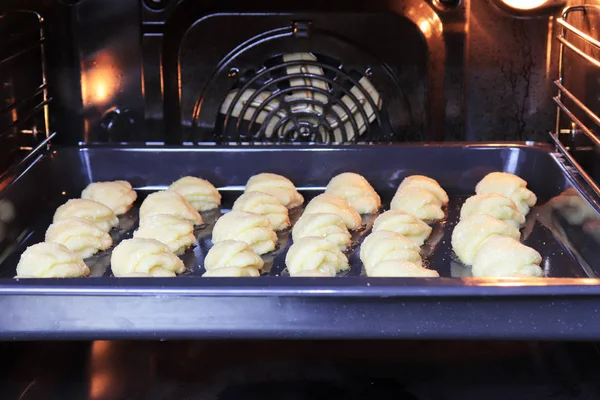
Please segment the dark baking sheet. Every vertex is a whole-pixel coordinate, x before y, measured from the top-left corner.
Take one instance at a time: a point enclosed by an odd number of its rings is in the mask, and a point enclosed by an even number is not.
[[[301,147],[107,148],[60,149],[39,159],[30,169],[6,186],[0,205],[0,218],[3,237],[0,271],[0,301],[12,312],[0,314],[0,336],[9,337],[166,337],[491,337],[512,333],[512,337],[578,337],[600,334],[600,324],[588,314],[565,314],[569,307],[558,308],[563,295],[580,306],[600,308],[600,282],[594,278],[600,269],[597,236],[583,228],[599,216],[590,206],[585,220],[572,224],[548,202],[574,187],[586,200],[596,200],[548,147],[525,145],[446,145],[396,146]],[[126,178],[138,189],[141,196],[164,187],[183,175],[197,175],[212,181],[223,193],[223,213],[230,207],[251,175],[266,171],[279,173],[292,179],[308,199],[321,192],[331,177],[346,170],[360,173],[371,182],[387,205],[403,177],[417,173],[433,177],[447,190],[451,199],[447,219],[435,225],[432,237],[423,250],[428,267],[438,270],[443,279],[365,278],[357,253],[357,243],[368,233],[374,216],[365,216],[365,229],[355,234],[354,250],[348,253],[352,269],[337,278],[291,278],[286,275],[284,258],[291,241],[288,232],[281,233],[279,250],[265,256],[269,276],[252,279],[226,278],[201,278],[203,258],[210,245],[211,222],[218,218],[218,211],[203,214],[208,224],[196,231],[200,243],[183,256],[189,272],[177,278],[119,279],[110,276],[109,251],[87,260],[93,271],[93,277],[63,280],[11,280],[20,254],[27,246],[41,241],[55,209],[69,198],[77,197],[88,182]],[[450,237],[463,200],[472,194],[476,183],[490,171],[509,171],[525,178],[540,200],[529,215],[522,241],[542,253],[546,280],[501,280],[468,278],[471,272],[457,261],[451,250]],[[130,236],[137,225],[137,207],[122,218],[119,229],[112,232],[116,242]],[[485,325],[473,324],[470,318],[482,318],[485,309]],[[577,324],[565,329],[565,322],[578,315]],[[292,220],[302,212],[292,209]]]
[[[424,266],[438,271],[441,277],[471,277],[470,268],[462,264],[453,253],[450,240],[452,231],[459,219],[460,209],[468,195],[451,197],[446,213],[447,217],[443,220],[431,225],[434,228],[430,237],[422,248]],[[538,209],[534,208],[528,216],[527,229],[523,230],[522,242],[536,249],[542,254],[545,275],[549,277],[587,277],[586,271],[582,268],[581,261],[546,227],[536,221]],[[223,213],[229,212],[235,199],[242,194],[244,190],[229,190],[224,193],[222,209],[202,213],[205,224],[195,229],[197,243],[181,256],[188,270],[178,278],[201,276],[204,272],[204,258],[212,246],[211,235],[214,224]],[[263,256],[265,265],[262,275],[290,278],[285,265],[285,256],[292,243],[291,228],[278,233],[278,245],[276,250]],[[378,214],[363,215],[363,228],[352,232],[352,244],[346,253],[350,263],[350,270],[339,273],[337,277],[365,276],[364,268],[359,257],[360,243],[371,231],[373,223]],[[139,206],[148,193],[141,191],[139,199],[131,211],[120,217],[119,227],[110,232],[115,246],[122,240],[131,238],[138,225]],[[34,225],[26,240],[10,255],[4,265],[16,265],[22,249],[27,246],[44,240],[44,233],[48,226],[46,221],[52,218],[51,213]],[[110,267],[111,248],[85,260],[91,270],[90,278],[99,277],[113,277]],[[290,210],[290,218],[293,225],[303,213],[303,206]],[[320,187],[315,190],[302,191],[307,201],[323,191]],[[5,267],[2,271],[2,277],[13,277],[15,272]],[[383,206],[381,212],[389,208],[390,196],[382,198]]]

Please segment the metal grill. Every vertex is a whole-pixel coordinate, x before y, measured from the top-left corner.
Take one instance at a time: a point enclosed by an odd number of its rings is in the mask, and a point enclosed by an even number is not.
[[[559,42],[559,63],[558,67],[559,77],[554,83],[558,89],[557,95],[553,98],[557,106],[556,130],[550,135],[557,148],[576,169],[599,196],[600,188],[575,159],[572,154],[577,150],[578,140],[581,133],[594,145],[600,147],[600,140],[595,131],[600,128],[600,118],[568,85],[565,79],[565,72],[566,68],[565,55],[567,51],[575,55],[596,70],[600,70],[600,61],[597,55],[600,55],[600,42],[592,37],[569,22],[569,16],[576,13],[581,13],[585,20],[591,15],[600,15],[600,6],[596,5],[569,6],[563,10],[562,17],[556,20],[561,27],[561,31],[557,38]]]
[[[268,60],[262,69],[252,74],[238,77],[236,86],[228,95],[221,107],[217,130],[217,136],[221,142],[239,141],[266,142],[301,142],[322,143],[371,142],[384,131],[382,115],[382,98],[369,80],[370,73],[368,69],[362,74],[357,71],[346,71],[341,62],[309,53],[290,53]],[[231,70],[229,74],[238,75],[238,70]]]
[[[37,13],[26,11],[12,11],[0,15],[0,142],[2,171],[6,171],[9,167],[25,163],[39,151],[47,146],[53,135],[50,133],[48,105],[52,99],[49,97],[44,66],[44,43],[43,18]]]

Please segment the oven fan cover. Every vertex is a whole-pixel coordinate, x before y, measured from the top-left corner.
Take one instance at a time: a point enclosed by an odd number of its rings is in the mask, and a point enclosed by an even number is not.
[[[341,62],[326,56],[305,52],[281,54],[266,61],[261,69],[237,77],[236,85],[229,92],[221,105],[215,133],[223,142],[232,140],[258,142],[283,142],[340,143],[364,141],[368,142],[379,136],[382,130],[382,98],[369,79],[369,69],[365,75],[355,71],[346,71]]]

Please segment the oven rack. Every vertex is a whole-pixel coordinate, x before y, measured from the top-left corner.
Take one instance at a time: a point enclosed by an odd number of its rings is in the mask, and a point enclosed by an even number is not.
[[[594,192],[596,196],[600,196],[600,188],[593,179],[574,158],[572,154],[576,145],[574,139],[581,131],[596,147],[600,147],[600,139],[589,126],[578,117],[578,112],[583,114],[600,129],[600,117],[569,89],[565,82],[565,48],[569,50],[594,67],[600,69],[600,60],[587,52],[583,47],[587,46],[600,51],[600,42],[587,33],[579,29],[568,21],[568,17],[573,13],[586,13],[593,12],[600,13],[600,5],[591,5],[568,6],[564,9],[561,18],[556,19],[561,28],[560,34],[555,37],[559,43],[558,76],[554,83],[558,90],[557,94],[553,99],[557,106],[556,125],[555,131],[550,135],[557,149],[576,170],[579,174],[589,185]],[[567,34],[574,34],[584,45],[579,46],[567,38]],[[571,138],[570,143],[566,144],[561,141],[561,134],[568,134]],[[564,129],[563,113],[570,123],[570,129]],[[571,109],[566,103],[565,98],[574,105],[576,109]]]
[[[44,20],[42,16],[36,12],[24,10],[10,10],[0,14],[0,75],[0,153],[2,164],[2,177],[13,175],[31,163],[34,157],[49,146],[50,142],[56,134],[50,130],[49,115],[49,105],[53,99],[48,92],[48,85],[46,75]]]

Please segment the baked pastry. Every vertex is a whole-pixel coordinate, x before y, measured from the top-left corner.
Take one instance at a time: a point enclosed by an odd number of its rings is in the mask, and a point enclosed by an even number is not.
[[[108,249],[113,243],[110,235],[88,220],[76,217],[70,217],[58,221],[50,225],[45,235],[45,241],[63,245],[83,259],[90,257],[100,251]]]
[[[391,202],[391,209],[403,211],[412,214],[418,218],[425,221],[435,221],[443,219],[445,215],[442,209],[442,202],[430,191],[416,187],[406,187],[396,192],[396,193]]]
[[[206,211],[220,207],[221,201],[221,195],[215,187],[209,181],[199,178],[190,176],[186,176],[172,183],[167,190],[180,194],[198,211]]]
[[[22,255],[16,269],[17,274],[16,278],[63,278],[82,277],[90,274],[90,270],[80,257],[62,244],[42,242],[28,247]]]
[[[527,215],[531,207],[533,207],[537,201],[536,195],[526,187],[528,182],[517,176],[509,173],[499,172],[494,172],[485,176],[476,186],[476,194],[493,193],[501,194],[513,200],[519,210],[523,215]]]
[[[88,220],[94,224],[103,231],[108,232],[119,224],[118,218],[110,208],[96,201],[85,199],[71,199],[57,209],[54,215],[53,221],[54,223],[67,218],[76,217]]]
[[[186,220],[195,225],[199,225],[203,224],[203,220],[200,214],[194,208],[184,197],[177,193],[169,191],[161,191],[149,194],[140,207],[140,220],[144,219],[151,216],[161,214],[174,216]]]
[[[269,221],[272,227],[275,231],[284,230],[290,226],[290,221],[287,208],[280,203],[275,197],[269,194],[261,192],[244,192],[234,203],[232,209],[236,211],[244,211],[264,215]]]
[[[485,214],[474,214],[460,221],[453,230],[452,237],[452,246],[455,253],[458,257],[460,261],[467,265],[472,265],[477,250],[486,239],[492,236],[507,236],[516,240],[520,240],[520,233],[518,229],[507,223]]]
[[[191,222],[172,215],[160,214],[145,217],[140,220],[140,226],[133,234],[133,238],[155,239],[167,245],[171,251],[177,255],[181,254],[196,241],[194,234],[194,228]]]
[[[449,200],[448,196],[444,189],[441,187],[437,181],[433,179],[426,176],[420,175],[413,175],[404,179],[400,185],[398,191],[411,187],[412,188],[417,188],[424,189],[434,194],[439,201],[444,205],[448,204]]]
[[[118,277],[123,278],[140,278],[153,277],[150,274],[141,272],[133,272],[131,273],[127,273],[120,276]]]
[[[293,277],[333,277],[336,275],[334,274],[333,274],[322,272],[318,270],[303,270],[294,274]]]
[[[86,199],[93,200],[103,204],[112,209],[115,215],[121,215],[130,210],[137,198],[137,194],[132,188],[131,183],[121,180],[116,181],[100,182],[91,183],[81,192],[81,198]]]
[[[207,271],[213,271],[218,269],[231,268],[240,268],[238,269],[251,268],[256,270],[260,270],[264,267],[264,262],[260,256],[256,254],[250,246],[245,242],[233,240],[226,240],[217,243],[211,248],[206,256],[204,266]]]
[[[114,276],[118,277],[134,273],[144,273],[156,277],[173,277],[185,271],[185,267],[183,261],[170,251],[169,246],[154,239],[132,238],[123,241],[114,248],[111,258],[111,268]]]
[[[292,238],[294,242],[304,237],[321,237],[335,244],[342,251],[346,250],[351,245],[351,235],[342,218],[338,214],[325,213],[323,214],[313,214],[303,215],[295,224],[292,231]]]
[[[366,237],[361,246],[360,251],[360,258],[369,276],[372,268],[380,262],[391,260],[399,260],[408,261],[420,266],[422,265],[422,260],[419,253],[420,248],[408,239],[397,233],[391,231],[381,230],[372,233]]]
[[[360,215],[349,205],[347,201],[340,197],[329,193],[324,193],[317,196],[310,201],[306,207],[302,215],[330,213],[339,215],[343,220],[349,230],[358,230],[362,225],[362,221]]]
[[[209,250],[204,261],[204,267],[207,271],[201,276],[206,277],[253,277],[260,276],[260,271],[264,265],[264,260],[251,249],[246,243],[234,240],[225,240],[225,241],[217,243]]]
[[[277,198],[281,204],[290,209],[297,207],[303,204],[304,200],[303,196],[297,191],[295,185],[288,179],[280,175],[269,173],[261,173],[251,177],[248,181],[244,190],[248,192],[253,191],[263,192],[271,195]]]
[[[372,267],[368,275],[370,277],[439,277],[439,273],[437,271],[425,268],[409,261],[393,259],[393,260],[382,261]]]
[[[342,173],[332,178],[327,185],[325,192],[339,196],[348,202],[352,208],[360,214],[368,214],[375,213],[381,206],[381,201],[380,197],[374,189],[364,177],[355,173]]]
[[[472,273],[474,277],[543,277],[543,272],[540,266],[542,259],[541,255],[535,250],[522,244],[516,240],[512,238],[504,236],[493,236],[484,241],[479,247],[473,260]]]
[[[525,217],[518,209],[514,202],[509,198],[496,193],[486,193],[484,194],[478,194],[467,199],[461,209],[460,218],[464,219],[471,215],[480,214],[486,214],[500,220],[508,223],[519,230],[525,223]]]
[[[233,267],[227,267],[221,268],[215,270],[207,271],[201,277],[259,277],[260,273],[257,269],[249,267],[245,268]]]
[[[430,226],[413,215],[409,213],[399,210],[390,210],[381,214],[375,219],[373,227],[373,232],[384,230],[396,232],[410,240],[418,246],[422,246],[433,230]]]
[[[285,261],[288,270],[291,276],[295,276],[303,271],[317,271],[327,275],[334,276],[337,272],[349,269],[348,260],[335,244],[322,238],[314,237],[304,237],[295,242],[290,248],[286,256]]]
[[[212,234],[212,240],[214,244],[227,240],[235,240],[244,242],[250,246],[258,256],[275,250],[277,242],[277,235],[273,230],[269,221],[265,216],[259,214],[242,211],[232,211],[219,218],[214,226]]]

